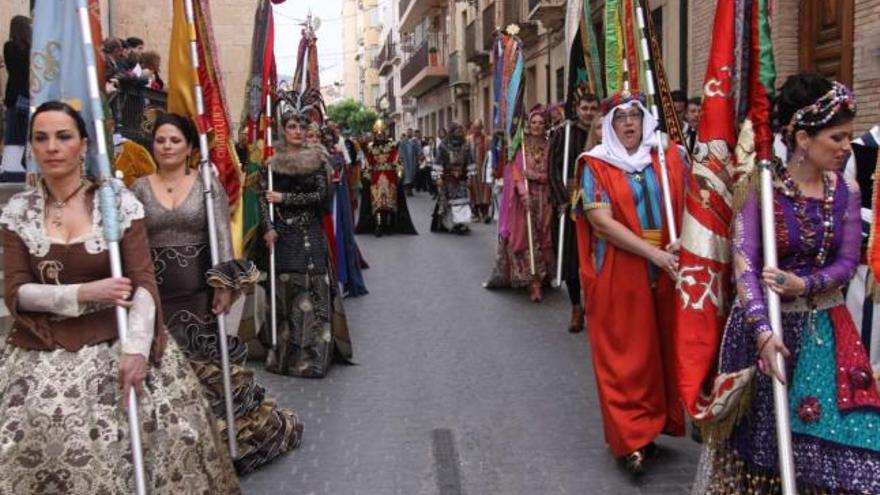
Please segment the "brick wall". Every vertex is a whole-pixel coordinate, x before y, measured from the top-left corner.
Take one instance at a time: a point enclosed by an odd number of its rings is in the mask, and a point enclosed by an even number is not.
[[[716,1],[700,1],[698,2],[689,2],[689,55],[688,84],[693,97],[702,94],[702,88],[711,41],[711,37],[714,19]],[[797,71],[798,63],[798,0],[770,0],[774,15],[772,22],[772,35],[777,73],[777,83],[781,84],[787,77]],[[880,0],[869,0],[875,2]]]
[[[855,125],[857,136],[880,121],[880,34],[880,0],[855,0],[854,31],[854,91],[859,101],[859,110]],[[774,17],[772,21],[774,52],[777,70],[777,85],[781,85],[787,77],[798,70],[798,0],[771,0]],[[689,2],[689,54],[690,66],[688,71],[689,85],[694,95],[700,95],[708,56],[708,49],[711,45],[711,31],[714,18],[715,2],[709,1]]]

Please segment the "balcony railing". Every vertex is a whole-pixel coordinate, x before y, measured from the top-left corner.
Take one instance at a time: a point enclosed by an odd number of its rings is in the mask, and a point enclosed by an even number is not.
[[[126,82],[122,81],[118,91],[109,96],[108,103],[114,119],[116,131],[123,136],[136,142],[150,149],[152,144],[152,124],[157,113],[164,112],[166,108],[167,96],[166,92],[148,88],[136,81]]]
[[[554,30],[559,28],[565,23],[566,9],[566,0],[528,0],[528,18],[532,21],[540,21],[546,29]]]
[[[445,41],[445,36],[439,33],[432,33],[418,46],[401,68],[401,79],[402,95],[409,96],[419,96],[433,87],[445,81],[449,75],[449,69],[447,65],[447,47]]]

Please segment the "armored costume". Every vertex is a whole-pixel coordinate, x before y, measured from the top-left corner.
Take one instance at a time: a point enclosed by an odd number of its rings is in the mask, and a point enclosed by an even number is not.
[[[455,127],[450,132],[448,138],[439,146],[431,177],[438,183],[438,193],[437,200],[433,214],[431,228],[431,232],[452,232],[462,234],[469,232],[467,223],[471,221],[471,211],[468,188],[468,179],[474,176],[476,169],[470,147],[464,138],[462,127]]]
[[[369,145],[365,155],[364,175],[370,185],[369,192],[363,195],[356,233],[372,232],[379,236],[388,233],[417,234],[410,218],[400,178],[403,172],[397,146],[386,139],[381,129],[376,136],[376,140]]]

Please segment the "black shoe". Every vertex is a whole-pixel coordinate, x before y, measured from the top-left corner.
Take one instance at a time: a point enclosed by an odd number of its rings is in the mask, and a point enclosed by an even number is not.
[[[645,473],[645,461],[646,457],[643,449],[639,449],[621,458],[621,461],[625,470],[633,476],[639,476]]]

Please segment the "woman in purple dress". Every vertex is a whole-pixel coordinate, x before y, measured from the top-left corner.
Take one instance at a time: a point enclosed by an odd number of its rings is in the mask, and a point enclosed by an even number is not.
[[[799,493],[833,494],[880,493],[880,396],[864,349],[841,294],[853,275],[858,262],[861,239],[858,185],[844,178],[840,168],[848,152],[855,109],[855,98],[843,84],[829,82],[817,74],[804,73],[790,77],[782,88],[775,113],[789,148],[789,162],[775,164],[774,209],[780,268],[763,268],[759,195],[752,180],[737,209],[734,228],[733,252],[737,297],[724,333],[719,359],[720,374],[746,373],[748,386],[723,427],[716,423],[706,430],[710,445],[695,487],[702,494],[778,493],[780,486],[771,375],[782,375],[773,363],[777,351],[785,356],[795,468]],[[768,289],[781,295],[783,339],[772,335],[764,294]]]

